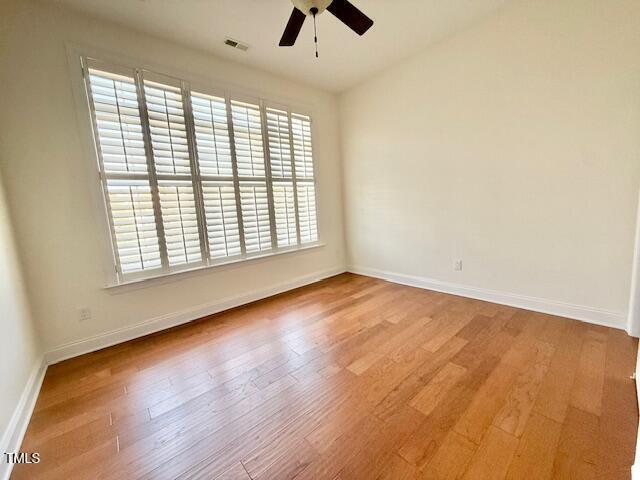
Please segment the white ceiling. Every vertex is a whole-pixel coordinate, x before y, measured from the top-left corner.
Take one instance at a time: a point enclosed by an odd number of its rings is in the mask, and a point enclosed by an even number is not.
[[[313,26],[310,17],[305,23],[295,46],[286,48],[277,46],[292,9],[291,0],[53,0],[77,10],[206,51],[331,91],[342,91],[364,80],[372,74],[390,66],[444,37],[462,29],[504,4],[508,0],[351,0],[354,4],[374,20],[375,24],[363,37],[359,37],[328,12],[318,16],[319,60],[314,57]],[[250,48],[245,53],[222,44],[226,36],[249,44]]]

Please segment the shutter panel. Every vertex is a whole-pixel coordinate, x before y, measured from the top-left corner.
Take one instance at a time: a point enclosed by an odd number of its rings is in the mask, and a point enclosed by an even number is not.
[[[158,174],[181,174],[191,175],[191,170],[181,90],[178,88],[144,80],[145,98],[149,121],[149,126],[155,167]]]
[[[271,226],[265,164],[261,114],[259,106],[242,102],[232,101],[231,105],[234,141],[237,168],[239,179],[239,184],[245,248],[247,253],[255,253],[264,251],[272,248],[271,235]]]
[[[289,121],[288,112],[272,108],[266,108],[266,115],[269,156],[273,186],[274,210],[276,228],[277,246],[282,248],[298,244],[297,233],[296,208],[295,202]]]
[[[260,110],[259,106],[241,102],[232,101],[231,104],[236,158],[238,173],[239,177],[265,177],[265,167],[262,134],[262,126]]]
[[[314,242],[318,240],[316,210],[315,187],[314,182],[299,182],[297,185],[297,197],[299,213],[300,233],[301,243]]]
[[[317,211],[315,189],[313,156],[311,132],[311,122],[308,116],[292,114],[291,120],[296,181],[296,192],[298,208],[298,215],[300,226],[300,243],[314,242],[318,240],[317,223]]]
[[[277,247],[283,247],[292,246],[297,244],[296,215],[295,208],[294,187],[292,182],[279,182],[273,184],[274,205],[277,237]]]
[[[192,92],[191,97],[199,166],[201,175],[221,176],[232,177],[232,166],[229,133],[227,123],[227,112],[225,99]]]
[[[149,129],[155,169],[158,176],[158,187],[167,258],[170,267],[201,262],[202,255],[197,213],[192,180],[192,174],[185,116],[183,106],[182,92],[180,88],[155,82],[144,80],[144,93],[149,122]],[[183,180],[185,175],[190,180]]]
[[[142,271],[160,269],[162,265],[150,184],[148,178],[148,170],[135,79],[132,71],[130,76],[106,72],[95,68],[88,68],[87,83],[90,103],[94,124],[95,137],[104,189],[110,217],[110,224],[113,240],[114,253],[121,274],[129,274]],[[138,178],[112,178],[123,175],[132,175]]]
[[[271,163],[271,175],[275,178],[292,178],[291,149],[290,143],[288,114],[286,112],[270,108],[266,108],[266,112],[270,165]]]
[[[214,259],[241,255],[241,246],[237,207],[233,178],[233,169],[226,103],[226,99],[192,92],[191,96],[198,163],[202,180],[203,198],[210,256]]]
[[[160,180],[158,183],[163,225],[167,250],[167,258],[170,266],[199,262],[202,258],[198,225],[193,189],[191,181],[172,181]]]
[[[266,184],[262,182],[257,183],[243,182],[240,185],[241,208],[242,213],[246,253],[254,253],[263,251],[271,248],[271,236],[269,210]]]
[[[89,84],[99,151],[103,165],[103,171],[107,173],[133,172],[147,173],[147,166],[135,83],[134,78],[105,72],[94,69],[89,69]]]
[[[310,117],[296,114],[292,114],[291,119],[295,162],[296,176],[300,178],[313,178],[314,174],[313,157],[311,135],[311,126]]]
[[[213,182],[203,181],[203,194],[210,254],[213,259],[239,255],[241,251],[240,236],[237,216],[236,197],[233,182]]]
[[[149,181],[107,180],[107,196],[109,204],[115,241],[115,248],[119,261],[121,272],[125,274],[145,270],[161,268],[161,260],[150,188]]]

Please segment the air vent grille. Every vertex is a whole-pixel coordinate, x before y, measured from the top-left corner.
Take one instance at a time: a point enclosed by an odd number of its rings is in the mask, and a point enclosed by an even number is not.
[[[225,45],[231,46],[230,47],[238,49],[242,51],[247,51],[249,47],[245,44],[236,40],[229,38],[228,38],[224,40]]]

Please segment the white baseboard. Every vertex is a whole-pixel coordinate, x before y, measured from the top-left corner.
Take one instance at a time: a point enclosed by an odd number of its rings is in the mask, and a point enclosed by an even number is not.
[[[156,317],[137,324],[125,327],[57,347],[45,353],[45,361],[50,365],[80,355],[98,350],[159,331],[195,320],[213,314],[259,300],[303,286],[310,284],[346,271],[344,267],[337,267],[304,276],[282,283],[270,286],[261,290],[224,299]]]
[[[0,454],[19,452],[25,434],[34,409],[47,368],[43,357],[34,366],[18,403],[15,409],[8,425],[3,435],[0,445]],[[4,455],[0,460],[0,479],[4,480],[8,480],[14,465],[6,463]]]
[[[617,312],[545,299],[463,285],[432,279],[358,266],[348,266],[347,271],[354,273],[378,278],[396,283],[461,296],[553,315],[565,317],[599,325],[620,329],[625,329],[626,315],[621,312]]]

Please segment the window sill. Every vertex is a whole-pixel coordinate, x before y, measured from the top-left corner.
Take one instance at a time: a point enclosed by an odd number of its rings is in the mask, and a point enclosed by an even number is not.
[[[131,280],[127,280],[117,283],[107,284],[103,288],[113,293],[117,293],[128,290],[149,287],[179,280],[179,279],[195,275],[204,273],[212,269],[246,263],[251,263],[256,260],[262,260],[283,255],[312,250],[326,246],[326,244],[321,242],[316,242],[297,247],[282,249],[276,251],[223,261],[212,265],[200,266],[185,269]]]

